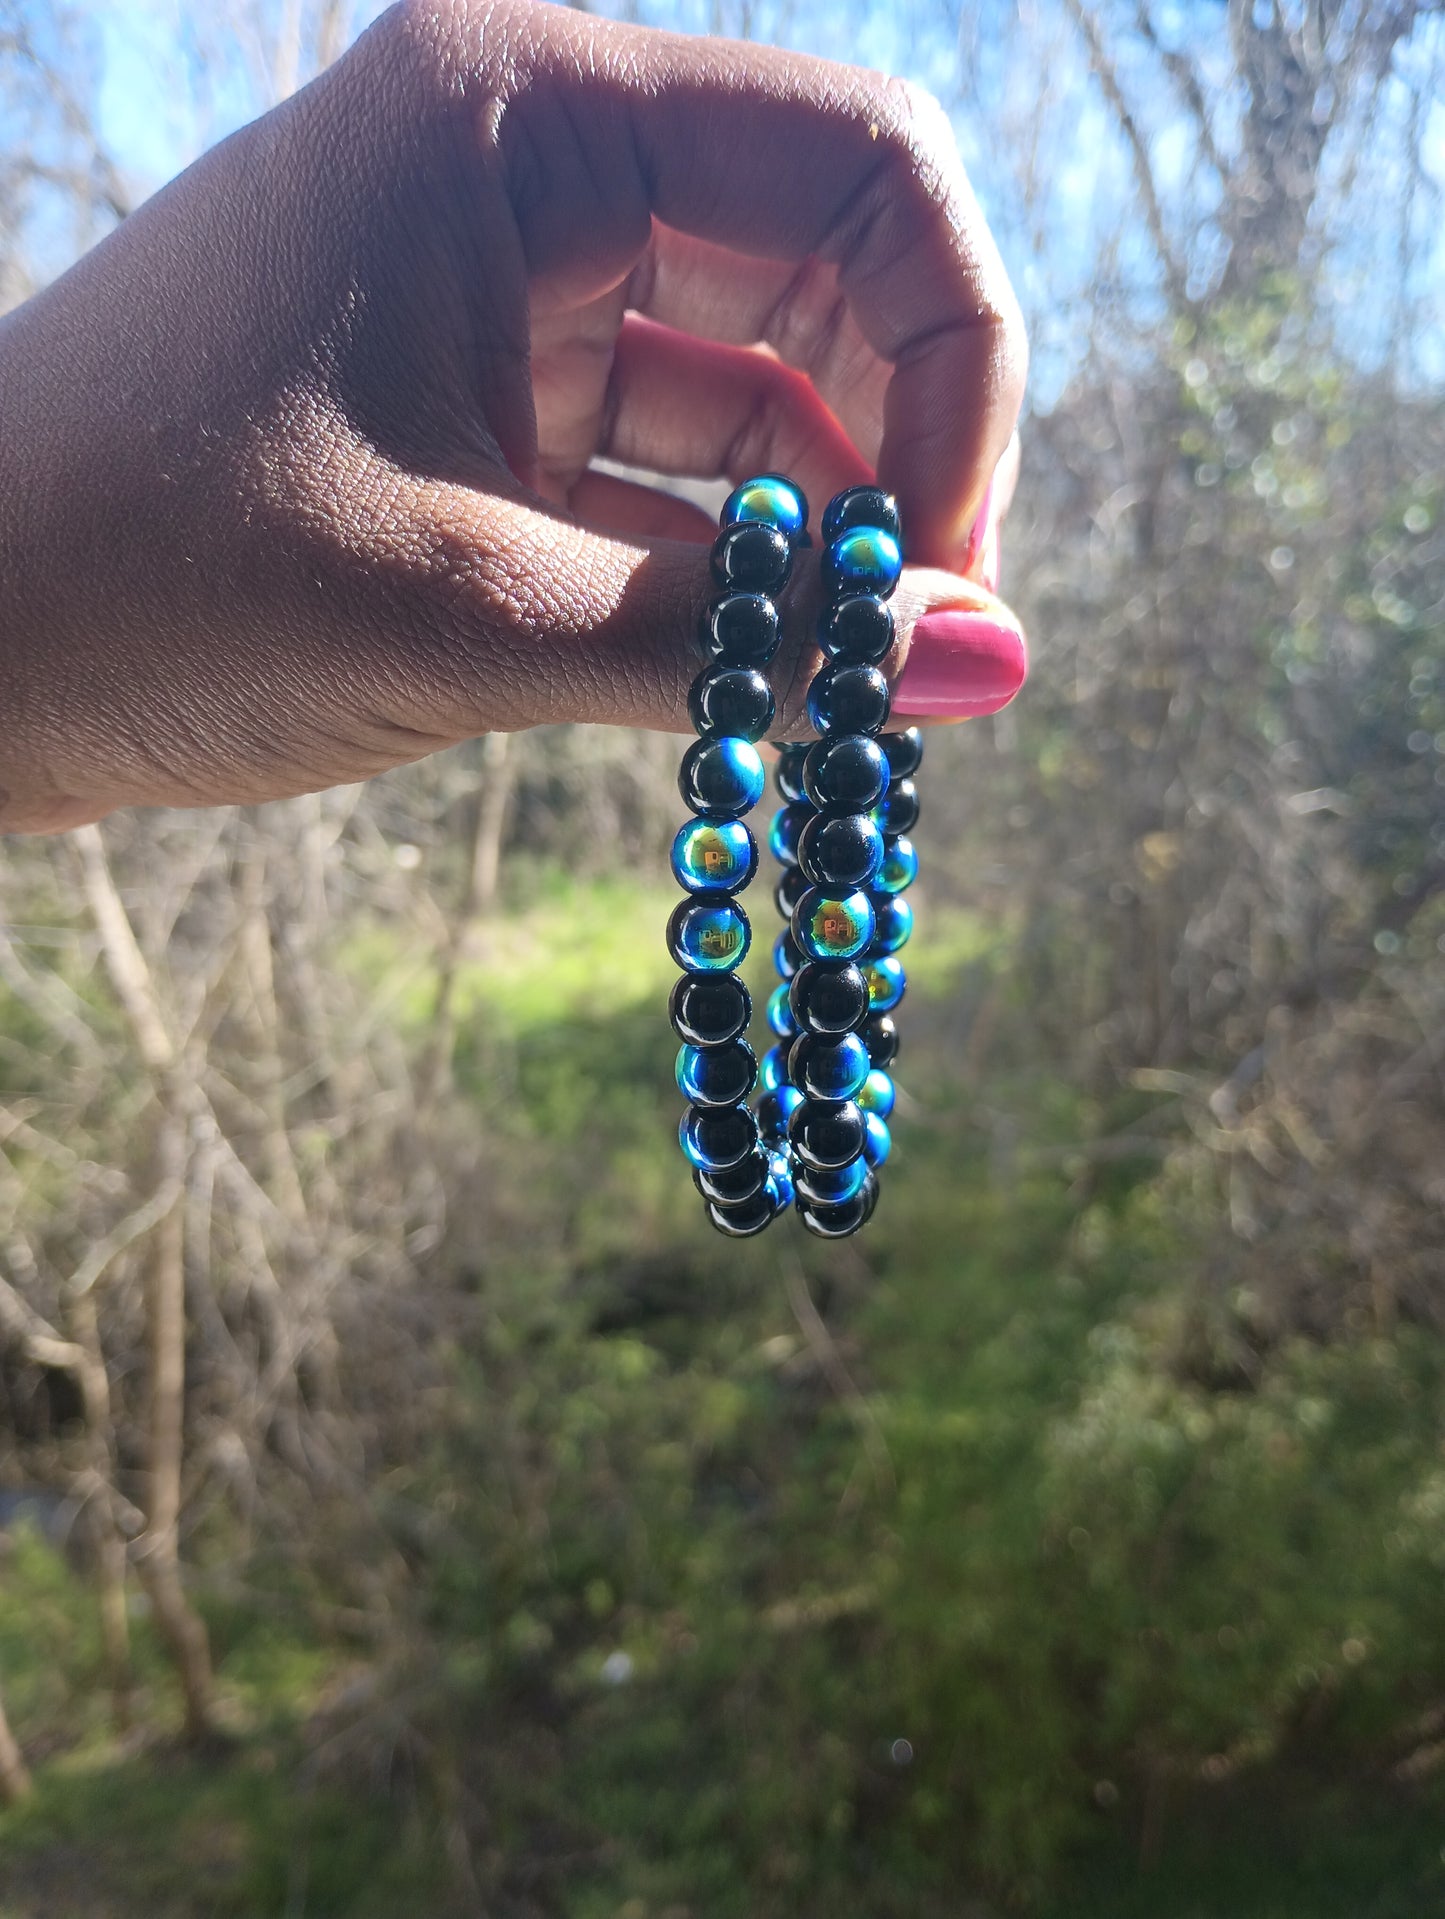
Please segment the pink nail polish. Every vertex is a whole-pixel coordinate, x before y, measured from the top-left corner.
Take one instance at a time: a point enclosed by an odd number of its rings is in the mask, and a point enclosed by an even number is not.
[[[966,574],[970,573],[982,553],[991,523],[995,491],[995,481],[990,479],[968,537],[965,549],[961,571]]]
[[[995,712],[1008,703],[1021,687],[1028,667],[1023,633],[991,614],[952,607],[927,614],[914,625],[907,661],[891,696],[894,713],[979,716]]]

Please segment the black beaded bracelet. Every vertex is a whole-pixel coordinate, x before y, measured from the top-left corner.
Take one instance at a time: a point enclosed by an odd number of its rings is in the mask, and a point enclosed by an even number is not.
[[[896,954],[911,932],[912,912],[901,896],[918,870],[908,833],[918,814],[911,777],[923,752],[918,729],[884,736],[890,698],[879,664],[893,643],[890,597],[902,569],[897,504],[877,487],[856,487],[834,497],[824,517],[823,578],[829,598],[817,635],[827,661],[809,689],[808,710],[819,741],[781,749],[776,778],[783,805],[773,819],[769,845],[784,867],[776,895],[787,925],[773,948],[781,983],[768,1000],[768,1021],[778,1042],[761,1061],[762,1096],[754,1115],[745,1103],[760,1070],[745,1037],[752,1001],[734,971],[749,949],[751,926],[736,896],[757,871],[757,845],[741,818],[759,799],[765,781],[755,743],[772,723],[775,702],[763,671],[780,644],[776,596],[787,583],[794,551],[806,543],[807,504],[800,490],[781,476],[765,475],[737,487],[724,506],[711,566],[720,594],[706,616],[704,642],[712,658],[690,690],[689,710],[700,737],[683,758],[679,787],[695,815],[673,840],[672,869],[688,893],[668,922],[669,947],[684,972],[672,994],[670,1016],[680,1039],[677,1082],[689,1101],[679,1133],[712,1224],[731,1237],[758,1234],[795,1199],[803,1226],[824,1238],[846,1237],[869,1219],[877,1200],[877,1170],[888,1157],[897,1035],[892,1016],[905,982]]]

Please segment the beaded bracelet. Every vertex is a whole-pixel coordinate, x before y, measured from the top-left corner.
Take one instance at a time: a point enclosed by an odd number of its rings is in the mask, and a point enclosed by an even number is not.
[[[688,707],[699,737],[684,758],[678,783],[696,817],[680,828],[673,845],[672,870],[688,893],[669,920],[668,946],[684,972],[671,996],[670,1017],[681,1040],[676,1079],[689,1102],[679,1133],[712,1224],[731,1237],[759,1233],[795,1199],[803,1226],[826,1239],[847,1236],[864,1224],[877,1204],[877,1170],[890,1154],[891,1064],[899,1044],[891,1011],[903,997],[904,975],[896,954],[911,933],[912,911],[900,896],[916,875],[917,858],[907,835],[919,812],[911,775],[922,758],[919,730],[880,736],[889,714],[889,690],[878,665],[893,643],[890,597],[902,568],[897,504],[877,487],[855,487],[835,497],[823,517],[825,607],[817,637],[827,660],[808,690],[808,712],[820,740],[781,749],[775,778],[784,804],[773,819],[769,845],[784,867],[776,900],[788,924],[773,947],[781,983],[768,1000],[768,1021],[778,1042],[764,1057],[757,1115],[745,1105],[760,1068],[745,1038],[751,999],[736,973],[752,934],[737,896],[757,871],[757,846],[743,820],[765,784],[755,743],[773,722],[774,700],[763,671],[780,644],[776,596],[787,583],[794,551],[808,543],[802,491],[781,476],[764,475],[735,489],[723,509],[711,570],[721,595],[707,611],[704,640],[712,659],[692,687]]]

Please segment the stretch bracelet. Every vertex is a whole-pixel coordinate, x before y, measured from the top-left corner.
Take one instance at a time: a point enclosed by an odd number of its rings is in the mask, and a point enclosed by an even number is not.
[[[743,819],[764,790],[756,742],[773,722],[774,700],[764,672],[780,644],[776,596],[786,586],[795,552],[807,543],[805,498],[782,476],[764,475],[737,488],[724,506],[711,569],[720,595],[706,613],[704,641],[711,658],[691,690],[688,707],[699,737],[684,757],[678,784],[694,816],[675,835],[671,866],[687,894],[669,919],[668,946],[683,971],[669,1008],[679,1039],[677,1082],[688,1100],[679,1135],[712,1224],[731,1237],[758,1234],[795,1199],[803,1226],[824,1238],[845,1237],[868,1221],[878,1198],[877,1170],[888,1157],[897,1033],[892,1014],[905,989],[898,951],[911,933],[912,911],[901,896],[916,875],[917,859],[907,835],[919,811],[911,777],[923,753],[918,729],[884,735],[890,695],[879,665],[894,641],[889,598],[902,570],[897,504],[877,487],[857,487],[835,497],[823,518],[823,580],[828,599],[817,633],[826,660],[807,694],[816,743],[781,747],[775,778],[783,804],[773,818],[769,846],[784,868],[775,897],[787,923],[772,949],[780,981],[766,1014],[775,1040],[759,1065],[745,1038],[751,999],[735,972],[750,944],[751,928],[737,895],[756,874],[757,845]],[[745,1103],[759,1077],[763,1089],[755,1114]]]

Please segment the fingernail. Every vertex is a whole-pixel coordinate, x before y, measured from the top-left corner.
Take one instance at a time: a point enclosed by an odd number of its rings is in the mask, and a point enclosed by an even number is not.
[[[985,491],[965,546],[962,569],[965,574],[970,573],[981,555],[990,529],[995,495],[995,480],[991,478]]]
[[[893,690],[892,705],[894,712],[962,716],[991,714],[1003,707],[1018,692],[1027,672],[1026,644],[1021,630],[989,612],[955,607],[929,612],[915,623],[904,669]]]

